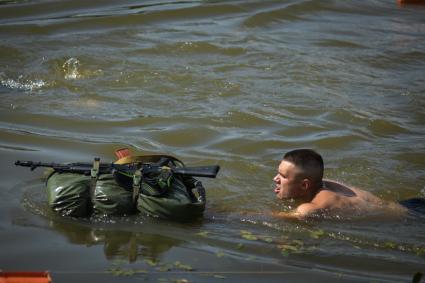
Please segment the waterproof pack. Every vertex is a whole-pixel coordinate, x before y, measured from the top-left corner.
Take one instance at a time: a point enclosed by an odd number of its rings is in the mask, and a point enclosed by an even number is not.
[[[183,163],[176,158],[165,155],[148,155],[146,156],[126,156],[116,162],[116,164],[132,164],[137,162],[152,163],[160,169],[144,174],[142,170],[137,179],[137,174],[131,175],[120,172],[114,172],[110,174],[101,174],[94,176],[76,173],[58,172],[54,171],[47,179],[46,186],[49,206],[61,215],[75,217],[88,217],[93,214],[106,215],[126,215],[141,213],[157,217],[169,219],[192,219],[202,216],[206,203],[205,190],[200,182],[191,176],[174,174],[171,168],[184,167]]]

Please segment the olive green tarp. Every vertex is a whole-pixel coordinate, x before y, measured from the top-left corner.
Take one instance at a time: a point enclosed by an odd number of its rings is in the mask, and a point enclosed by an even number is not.
[[[133,187],[121,183],[117,175],[107,174],[99,175],[96,181],[93,194],[90,189],[92,178],[83,174],[53,172],[47,179],[46,186],[49,206],[55,211],[64,216],[81,217],[87,217],[93,214],[108,215],[127,215],[139,212],[162,218],[173,219],[192,219],[202,216],[205,206],[205,191],[200,182],[191,177],[172,175],[165,181],[160,178],[164,176],[164,172],[158,172],[157,176],[148,176],[142,179],[140,190],[135,199],[133,195]],[[161,156],[155,157],[149,156],[151,161]],[[155,194],[155,188],[160,192]]]

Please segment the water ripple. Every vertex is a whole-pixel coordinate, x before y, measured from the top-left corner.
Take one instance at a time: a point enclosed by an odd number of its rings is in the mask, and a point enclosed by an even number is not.
[[[279,271],[291,264],[309,267],[301,269],[303,274],[314,266],[327,274],[338,272],[374,275],[373,281],[404,281],[424,260],[420,255],[424,234],[422,222],[407,219],[396,223],[339,221],[295,223],[274,219],[268,213],[295,207],[295,202],[282,202],[275,199],[271,180],[284,153],[295,148],[307,147],[317,149],[325,158],[325,176],[366,189],[387,200],[397,200],[423,195],[425,114],[423,74],[425,65],[423,12],[417,7],[398,7],[394,1],[275,0],[229,1],[107,1],[0,1],[0,96],[0,150],[3,155],[3,187],[39,172],[18,172],[12,162],[17,158],[48,160],[91,160],[95,155],[110,161],[116,148],[128,147],[136,153],[165,153],[175,155],[189,164],[219,164],[222,168],[217,179],[203,181],[208,191],[208,203],[204,221],[197,227],[153,220],[146,226],[146,219],[136,219],[139,223],[120,223],[115,218],[88,224],[83,235],[107,236],[88,227],[99,224],[113,232],[112,240],[122,237],[143,240],[146,235],[128,235],[135,231],[147,232],[153,240],[142,248],[156,247],[158,236],[177,243],[171,253],[164,253],[160,258],[191,257],[200,250],[202,262],[218,262],[230,268],[245,266],[244,257],[258,256],[256,264],[277,264]],[[0,205],[1,228],[32,244],[19,228],[10,225],[9,215],[20,208],[8,203],[19,198],[23,189],[4,194],[0,198],[11,210]],[[50,228],[59,234],[68,232],[73,242],[79,227],[64,224]],[[26,250],[15,241],[9,248],[11,262]],[[50,250],[47,242],[37,243],[41,254],[68,254],[60,249]],[[101,243],[102,239],[94,237],[89,241],[78,239],[67,248],[75,252],[76,245]],[[97,258],[99,249],[82,248]],[[34,229],[43,240],[52,236]],[[391,273],[385,278],[375,268]],[[122,257],[117,250],[107,255]],[[14,221],[26,226],[28,221]]]

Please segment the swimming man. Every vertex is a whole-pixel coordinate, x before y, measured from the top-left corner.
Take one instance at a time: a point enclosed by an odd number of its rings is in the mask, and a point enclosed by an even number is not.
[[[286,153],[279,165],[277,175],[272,179],[276,185],[274,190],[278,199],[296,199],[300,200],[300,204],[293,210],[289,212],[282,212],[274,213],[275,216],[290,219],[298,219],[330,217],[352,218],[350,217],[365,215],[402,216],[407,212],[407,208],[399,203],[387,201],[381,199],[369,192],[356,188],[350,187],[335,181],[327,180],[323,180],[324,163],[322,157],[315,151],[308,149],[298,149]],[[425,205],[425,200],[421,199],[412,199],[415,201],[419,201],[421,205]]]

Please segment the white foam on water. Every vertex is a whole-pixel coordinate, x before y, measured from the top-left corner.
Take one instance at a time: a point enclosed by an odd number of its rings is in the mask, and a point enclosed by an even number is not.
[[[40,89],[48,85],[49,84],[40,79],[25,79],[23,75],[21,75],[16,79],[11,78],[7,78],[5,74],[4,73],[0,73],[0,81],[2,85],[8,88],[13,89],[24,90],[32,92],[32,91]]]

